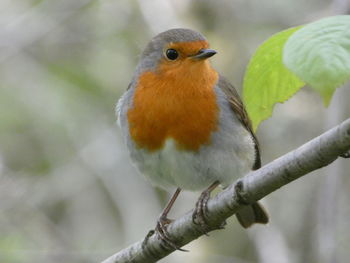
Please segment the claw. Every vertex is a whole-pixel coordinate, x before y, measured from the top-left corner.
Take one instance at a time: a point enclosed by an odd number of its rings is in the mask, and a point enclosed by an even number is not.
[[[167,225],[171,223],[172,221],[172,220],[165,217],[160,217],[157,222],[156,229],[155,227],[155,232],[157,235],[157,237],[165,243],[165,245],[176,250],[182,251],[184,252],[188,252],[188,250],[183,249],[176,245],[172,240],[168,233],[167,229]]]
[[[210,193],[219,185],[219,181],[215,181],[215,182],[202,192],[196,204],[195,210],[194,211],[192,215],[192,219],[193,223],[201,226],[202,232],[204,234],[208,236],[208,232],[210,231],[210,227],[207,220],[208,214],[208,209],[207,204],[209,200],[210,196]]]
[[[156,234],[158,239],[160,239],[166,246],[179,251],[188,252],[188,250],[183,249],[176,245],[172,240],[168,233],[167,229],[167,225],[169,225],[173,220],[167,218],[167,216],[181,190],[180,188],[177,188],[175,192],[162,212],[157,222],[155,229],[150,231],[149,232],[142,243],[142,248],[144,248],[148,241],[150,237],[154,234]]]
[[[202,232],[204,234],[208,236],[209,236],[208,233],[210,229],[208,225],[207,218],[208,212],[207,203],[210,197],[210,193],[207,191],[203,191],[205,192],[202,192],[196,204],[195,210],[194,211],[192,215],[192,219],[193,223],[198,225],[201,226]]]

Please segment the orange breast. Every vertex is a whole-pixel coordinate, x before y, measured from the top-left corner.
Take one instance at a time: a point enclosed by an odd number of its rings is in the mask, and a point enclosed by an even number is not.
[[[210,143],[211,133],[217,129],[219,110],[216,99],[214,88],[218,78],[218,74],[210,65],[208,61],[194,62],[190,60],[183,60],[176,66],[169,66],[166,62],[161,65],[157,72],[145,72],[140,77],[134,95],[133,107],[128,110],[128,120],[131,136],[137,146],[153,151],[160,149],[164,144],[167,138],[173,138],[178,149],[196,151],[203,145]]]

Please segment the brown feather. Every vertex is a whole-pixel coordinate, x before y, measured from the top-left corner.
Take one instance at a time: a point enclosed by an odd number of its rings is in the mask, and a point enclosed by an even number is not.
[[[250,133],[254,142],[255,152],[255,160],[252,169],[255,170],[261,168],[261,160],[259,144],[256,136],[253,131],[251,122],[242,101],[239,96],[236,90],[224,77],[220,76],[218,85],[228,98],[231,108],[236,115],[238,119],[242,124]],[[268,214],[260,203],[258,202],[249,205],[244,207],[235,214],[240,224],[245,228],[249,227],[255,223],[267,224],[269,220]]]
[[[242,124],[250,133],[254,142],[255,152],[255,161],[252,168],[254,170],[259,169],[261,166],[261,161],[259,144],[257,138],[254,133],[253,130],[251,122],[243,104],[243,103],[233,85],[230,84],[224,77],[220,76],[219,81],[219,86],[228,98],[230,105],[232,109],[236,114],[236,116]]]

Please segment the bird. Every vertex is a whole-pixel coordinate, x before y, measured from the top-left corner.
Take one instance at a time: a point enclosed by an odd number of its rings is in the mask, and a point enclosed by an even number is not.
[[[195,206],[193,214],[193,222],[202,226],[205,232],[207,213],[207,204],[211,192],[218,186],[225,188],[244,175],[261,167],[261,161],[259,144],[246,110],[236,90],[227,79],[217,72],[208,60],[218,52],[211,49],[207,40],[201,33],[190,29],[174,28],[161,33],[152,38],[142,53],[131,81],[127,89],[117,102],[116,109],[117,121],[132,162],[137,168],[153,185],[165,189],[177,189],[158,218],[155,231],[160,239],[173,248],[181,250],[170,238],[166,229],[167,225],[172,222],[167,216],[176,199],[182,190],[195,191],[202,191]],[[236,216],[240,224],[246,229],[255,223],[267,224],[269,220],[268,214],[261,204],[257,202],[246,206],[237,212]]]

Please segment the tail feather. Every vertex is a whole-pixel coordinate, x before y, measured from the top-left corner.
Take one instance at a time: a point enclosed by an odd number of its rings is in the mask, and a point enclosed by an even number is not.
[[[257,202],[253,204],[248,206],[244,207],[236,213],[236,216],[239,222],[244,228],[248,228],[249,227],[255,223],[267,224],[269,220],[268,214],[260,203]]]

